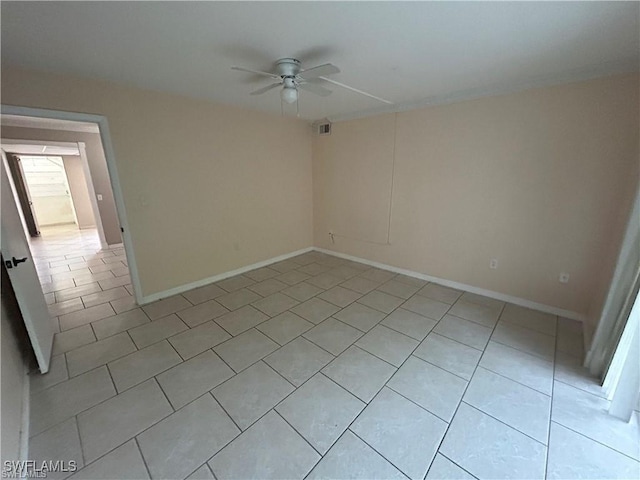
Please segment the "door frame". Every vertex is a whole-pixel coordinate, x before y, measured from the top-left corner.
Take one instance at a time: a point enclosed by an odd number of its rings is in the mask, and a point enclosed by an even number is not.
[[[6,105],[0,105],[0,110],[3,115],[12,115],[54,119],[94,123],[98,125],[109,174],[111,187],[113,191],[115,203],[121,230],[123,242],[136,302],[141,306],[143,300],[138,270],[133,247],[133,242],[121,186],[107,118],[103,115],[99,115],[29,107]]]

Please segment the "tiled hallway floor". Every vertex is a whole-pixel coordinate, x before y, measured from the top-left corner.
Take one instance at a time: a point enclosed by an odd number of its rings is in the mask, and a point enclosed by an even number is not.
[[[561,478],[639,478],[638,413],[629,425],[606,415],[608,403],[597,385],[580,367],[583,340],[579,323],[314,252],[262,268],[139,308],[134,304],[123,249],[101,251],[90,236],[58,234],[58,247],[37,247],[37,264],[59,332],[55,336],[52,370],[46,375],[32,374],[30,459],[76,460],[82,468],[71,478],[218,478],[364,478]]]

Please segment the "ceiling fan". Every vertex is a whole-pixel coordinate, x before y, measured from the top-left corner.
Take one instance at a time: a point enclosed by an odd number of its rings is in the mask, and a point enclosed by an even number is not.
[[[282,101],[290,104],[297,102],[299,94],[298,89],[303,90],[323,97],[330,95],[332,91],[320,85],[313,83],[309,83],[309,80],[319,79],[378,100],[385,103],[391,104],[392,102],[325,77],[340,72],[339,68],[329,63],[306,69],[302,69],[302,65],[300,61],[294,58],[283,58],[275,61],[275,72],[267,72],[234,66],[230,68],[234,70],[257,74],[277,80],[277,82],[267,86],[251,92],[251,95],[259,95],[276,88],[282,86],[280,93]]]

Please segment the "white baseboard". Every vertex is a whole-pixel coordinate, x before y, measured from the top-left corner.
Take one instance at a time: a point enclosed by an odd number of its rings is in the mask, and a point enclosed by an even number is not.
[[[350,255],[341,253],[318,247],[315,246],[313,250],[349,260],[361,263],[382,269],[442,285],[448,287],[484,296],[498,300],[507,302],[524,307],[567,318],[579,321],[584,323],[586,319],[585,315],[575,312],[531,301],[526,299],[484,289],[477,287],[408,270]]]
[[[220,281],[230,277],[279,262],[314,250],[313,246],[285,254],[230,271],[216,275],[194,282],[142,297],[140,305],[145,305],[152,302],[175,295]]]
[[[29,434],[30,412],[30,381],[29,370],[26,364],[24,366],[24,379],[22,395],[21,429],[20,434],[19,459],[25,461],[29,459]]]
[[[227,278],[275,263],[312,251],[316,251],[368,265],[452,288],[469,292],[532,309],[579,321],[584,323],[586,319],[585,315],[575,312],[559,308],[517,297],[457,282],[436,277],[354,256],[317,247],[308,247],[303,249],[275,257],[234,270],[215,275],[201,280],[142,297],[140,304],[145,305],[149,303],[223,280]]]

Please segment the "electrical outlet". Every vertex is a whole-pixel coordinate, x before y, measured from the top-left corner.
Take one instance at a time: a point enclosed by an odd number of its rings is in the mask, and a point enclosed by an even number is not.
[[[498,260],[494,258],[490,260],[489,267],[491,269],[497,269],[498,267]]]
[[[97,194],[97,199],[98,201],[102,201],[103,199],[103,198],[102,194]]]
[[[560,273],[559,278],[559,282],[565,284],[569,282],[570,276],[568,273]]]

